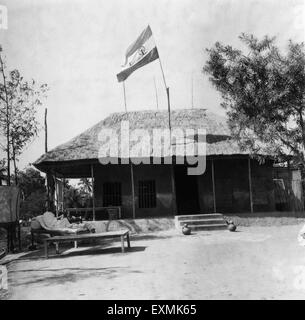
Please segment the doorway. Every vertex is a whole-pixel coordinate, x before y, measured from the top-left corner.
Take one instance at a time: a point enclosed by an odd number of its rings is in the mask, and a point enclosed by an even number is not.
[[[174,167],[175,183],[176,191],[177,213],[179,215],[189,215],[196,214],[200,213],[200,208],[199,203],[198,192],[197,175],[187,175],[187,167],[184,165],[177,165]]]

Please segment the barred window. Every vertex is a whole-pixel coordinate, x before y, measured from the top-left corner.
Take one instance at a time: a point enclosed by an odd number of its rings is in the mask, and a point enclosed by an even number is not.
[[[139,208],[152,208],[156,207],[156,190],[155,181],[153,180],[147,180],[145,181],[139,181],[138,188],[139,186],[139,199]]]
[[[121,206],[122,200],[121,187],[121,183],[119,182],[107,182],[103,183],[103,206],[107,207],[110,206]]]

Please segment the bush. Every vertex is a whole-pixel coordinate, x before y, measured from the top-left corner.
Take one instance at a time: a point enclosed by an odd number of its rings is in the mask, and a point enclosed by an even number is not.
[[[44,211],[45,213],[46,196],[45,192],[41,190],[38,190],[33,192],[28,196],[26,200],[22,201],[21,200],[20,213],[20,217],[24,219],[26,219],[42,214]]]

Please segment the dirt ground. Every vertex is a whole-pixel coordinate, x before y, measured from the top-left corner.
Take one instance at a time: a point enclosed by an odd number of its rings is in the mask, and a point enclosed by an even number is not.
[[[120,244],[116,242],[97,244],[93,247],[83,244],[77,249],[68,247],[62,248],[63,252],[59,257],[54,255],[48,260],[44,260],[42,250],[28,253],[18,259],[7,264],[9,272],[9,286],[8,299],[305,299],[305,247],[298,246],[297,235],[302,225],[272,227],[239,227],[238,232],[221,231],[199,232],[186,237],[174,230],[143,235],[138,235],[131,238],[132,248],[123,255],[120,251]],[[50,254],[54,254],[53,248]]]

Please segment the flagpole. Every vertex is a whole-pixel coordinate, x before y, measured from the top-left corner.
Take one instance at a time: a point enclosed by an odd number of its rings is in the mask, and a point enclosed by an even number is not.
[[[155,94],[156,98],[156,102],[157,110],[159,109],[158,106],[158,94],[156,84],[155,77],[152,79],[154,80]]]
[[[163,80],[165,87],[167,96],[168,112],[168,122],[170,137],[170,150],[172,149],[171,134],[171,117],[170,104],[169,87],[167,87],[167,86],[163,69],[162,64],[159,53],[158,51],[159,62],[162,74]],[[176,213],[176,197],[175,186],[174,169],[173,162],[173,158],[172,156],[171,167],[171,177],[173,205],[172,207],[174,216]]]
[[[170,131],[171,133],[171,122],[170,105],[169,88],[168,86],[167,88],[167,86],[164,73],[161,60],[160,57],[159,52],[158,52],[160,68],[161,68],[162,75],[164,84],[166,91],[167,96],[168,110],[169,115],[168,116],[168,123]]]
[[[137,39],[135,43],[127,50],[125,57],[127,62],[128,58],[137,50],[140,55],[145,55],[145,51],[140,50],[139,45],[144,43],[147,39],[144,37],[153,37],[152,32],[149,25],[141,34]],[[156,53],[158,53],[158,57],[164,83],[166,91],[168,108],[168,123],[170,135],[170,146],[171,150],[171,120],[170,103],[169,88],[166,83],[165,77],[162,64],[157,47],[155,44]],[[173,165],[173,158],[171,153],[171,161],[172,191],[173,204],[172,206],[174,215],[176,211],[176,202],[175,185]],[[125,105],[125,111],[128,115],[127,111],[126,96],[125,85],[124,81],[134,70],[129,70],[129,74],[124,74],[122,70],[117,76],[119,82],[123,80],[124,101]],[[135,203],[134,190],[132,190],[133,200],[133,212],[135,217]],[[131,165],[131,174],[133,177],[133,169]],[[145,64],[150,62],[154,60],[149,60],[151,61],[145,62]],[[142,66],[137,66],[138,68]],[[127,68],[125,71],[129,69]]]
[[[194,99],[193,95],[193,90],[194,92],[193,88],[194,90],[193,83],[193,71],[191,74],[191,106],[193,110],[194,106],[194,100],[193,97]]]
[[[160,57],[159,52],[158,50],[159,62],[162,74],[164,84],[166,89],[167,89],[167,86],[164,73],[161,60]]]
[[[127,109],[126,96],[125,81],[123,81],[123,86],[124,100],[125,111],[127,114]]]
[[[132,214],[134,220],[136,217],[135,199],[135,195],[134,178],[134,174],[133,165],[129,158],[130,170],[131,180],[131,184],[132,202]],[[125,81],[123,81],[123,85],[124,99],[125,111],[128,117],[127,107],[126,96]]]

